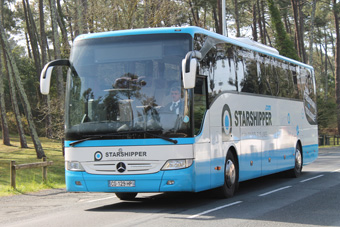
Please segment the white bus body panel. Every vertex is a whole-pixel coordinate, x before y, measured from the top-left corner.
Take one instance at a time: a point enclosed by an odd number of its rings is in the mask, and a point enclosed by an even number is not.
[[[300,140],[303,148],[304,164],[314,161],[317,156],[317,129],[317,125],[310,125],[305,115],[303,102],[278,98],[273,98],[261,96],[231,93],[226,93],[221,95],[217,98],[209,109],[210,121],[211,145],[211,162],[216,166],[220,166],[225,161],[226,153],[230,146],[234,146],[236,148],[239,164],[239,180],[241,181],[293,168],[295,164],[295,149],[298,141]],[[230,111],[230,115],[228,124],[230,128],[226,131],[223,121],[226,115],[223,106],[227,106]],[[217,174],[215,180],[217,184],[221,182],[221,174]],[[212,181],[214,181],[214,174],[212,174]]]

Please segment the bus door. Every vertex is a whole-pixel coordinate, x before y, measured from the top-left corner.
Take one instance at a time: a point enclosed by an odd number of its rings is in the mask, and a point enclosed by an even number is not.
[[[196,84],[194,90],[194,103],[193,107],[194,119],[194,132],[195,136],[199,136],[199,140],[195,144],[195,149],[194,147],[195,155],[195,169],[196,185],[195,190],[198,191],[206,190],[211,188],[210,180],[211,176],[210,169],[211,163],[211,146],[210,148],[211,141],[210,137],[211,131],[209,113],[207,113],[208,103],[207,97],[206,76],[196,76]]]

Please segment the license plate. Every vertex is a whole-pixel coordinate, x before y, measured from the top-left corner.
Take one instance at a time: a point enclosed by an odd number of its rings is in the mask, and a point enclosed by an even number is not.
[[[135,187],[135,181],[109,181],[109,187]]]

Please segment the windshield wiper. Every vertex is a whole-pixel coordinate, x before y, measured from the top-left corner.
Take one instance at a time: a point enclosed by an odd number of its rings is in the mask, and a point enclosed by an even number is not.
[[[111,133],[103,135],[97,135],[89,136],[83,139],[78,140],[70,143],[70,144],[68,145],[73,146],[77,144],[81,143],[85,141],[91,140],[100,139],[107,137],[118,136],[126,134],[143,133],[144,133],[147,135],[162,139],[172,143],[177,144],[178,142],[179,141],[170,138],[155,134],[145,131],[125,131],[127,132]]]
[[[81,143],[85,141],[97,139],[100,139],[104,137],[105,136],[99,136],[95,135],[97,136],[92,136],[82,139],[72,142],[68,145],[73,146],[77,144]]]
[[[146,131],[141,131],[144,133],[148,135],[152,136],[165,140],[173,143],[176,144],[179,142],[176,140],[170,139],[172,138],[164,137],[164,136],[151,133],[150,133]]]

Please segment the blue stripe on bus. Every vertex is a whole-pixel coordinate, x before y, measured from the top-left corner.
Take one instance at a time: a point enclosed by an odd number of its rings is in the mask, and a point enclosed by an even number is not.
[[[83,34],[76,37],[75,41],[86,39],[101,38],[113,37],[126,36],[138,35],[157,34],[167,34],[182,33],[189,34],[193,35],[195,31],[195,27],[187,27],[185,28],[181,27],[175,28],[177,27],[171,27],[169,28],[144,28],[140,29],[122,30],[106,32],[95,33],[89,34]]]
[[[311,163],[317,159],[318,155],[318,144],[313,144],[311,145],[307,145],[303,146],[302,151],[303,149],[303,165],[307,165]]]
[[[154,138],[152,139],[129,139],[109,140],[88,140],[75,145],[73,146],[76,147],[96,147],[101,146],[99,147],[112,146],[133,146],[154,145],[174,145],[174,143],[162,139]],[[192,144],[195,142],[195,138],[172,138],[173,140],[177,140],[177,144],[179,145],[188,144]],[[65,141],[64,143],[65,147],[71,147],[70,143],[74,142],[76,141]]]
[[[271,150],[250,154],[242,154],[238,156],[240,170],[239,177],[239,182],[244,181],[258,177],[264,176],[288,170],[293,169],[295,164],[295,147],[288,148],[275,150]],[[302,147],[303,155],[303,165],[307,165],[313,162],[318,156],[318,144],[313,144],[311,145],[306,145]],[[267,158],[271,158],[271,162],[269,163]],[[252,160],[253,165],[249,165]],[[284,154],[287,158],[283,159]]]

